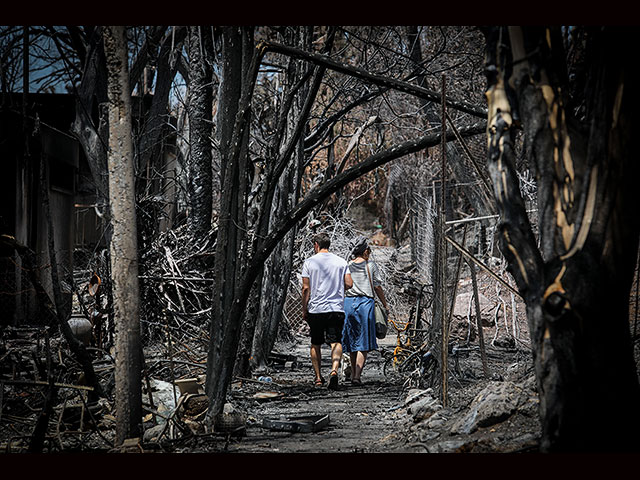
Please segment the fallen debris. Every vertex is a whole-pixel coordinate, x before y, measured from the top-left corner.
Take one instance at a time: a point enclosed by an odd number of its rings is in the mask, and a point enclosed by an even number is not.
[[[330,418],[328,413],[324,415],[317,415],[281,418],[276,419],[272,418],[265,418],[262,423],[263,427],[271,430],[308,433],[320,431],[329,424]]]

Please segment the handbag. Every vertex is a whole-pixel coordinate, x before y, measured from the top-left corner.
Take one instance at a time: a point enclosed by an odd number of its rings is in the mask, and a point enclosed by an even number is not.
[[[366,265],[367,271],[371,286],[375,304],[374,308],[375,316],[376,338],[381,339],[385,339],[388,328],[388,313],[382,304],[376,297],[376,293],[374,289],[372,279],[367,260]]]

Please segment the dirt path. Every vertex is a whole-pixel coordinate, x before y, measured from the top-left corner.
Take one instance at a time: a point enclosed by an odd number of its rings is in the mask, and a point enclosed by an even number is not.
[[[535,398],[529,398],[531,384],[520,384],[532,378],[531,359],[526,347],[517,342],[503,349],[490,345],[501,335],[517,334],[526,328],[526,318],[521,314],[517,315],[518,326],[507,326],[507,319],[498,318],[495,305],[504,305],[505,301],[481,271],[478,278],[483,296],[481,301],[490,369],[489,378],[484,377],[474,328],[469,317],[471,287],[469,279],[461,279],[452,330],[451,345],[467,346],[467,353],[451,360],[450,370],[455,371],[449,380],[449,392],[447,406],[438,405],[439,398],[426,411],[418,409],[409,401],[417,393],[399,383],[394,383],[383,374],[384,350],[391,351],[397,342],[393,333],[379,343],[380,351],[370,353],[363,377],[364,385],[357,388],[342,380],[337,391],[314,387],[308,337],[300,334],[288,344],[279,343],[274,350],[280,354],[292,355],[296,358],[295,366],[289,365],[263,373],[271,378],[271,383],[258,382],[258,374],[250,379],[240,379],[231,385],[230,402],[236,412],[246,418],[244,436],[200,435],[178,447],[178,451],[251,453],[256,452],[305,453],[400,452],[448,452],[471,451],[486,452],[535,451],[539,434]],[[389,292],[398,294],[396,314],[403,318],[410,314],[409,307],[415,304],[415,299],[406,288],[407,274],[399,273],[412,265],[408,249],[398,251],[390,247],[376,247],[374,257],[389,275]],[[524,401],[509,410],[488,414],[480,428],[473,424],[474,412],[468,417],[474,398],[485,389],[487,396],[497,398],[496,405],[509,404],[509,399],[500,396],[523,392]],[[314,432],[277,431],[272,428],[294,417],[326,418],[329,422]],[[330,369],[329,346],[323,346],[323,374],[327,378]],[[481,406],[490,413],[493,405]],[[516,322],[515,312],[508,319]],[[398,275],[401,280],[397,286],[394,282]],[[522,305],[518,305],[518,312],[524,312]]]
[[[247,420],[246,435],[237,437],[230,437],[221,442],[220,437],[212,437],[210,444],[203,440],[198,448],[206,451],[221,451],[240,453],[264,452],[301,453],[330,453],[377,452],[388,451],[388,444],[408,420],[399,408],[403,400],[400,386],[387,383],[381,369],[383,360],[381,352],[373,352],[369,357],[363,378],[364,384],[356,388],[341,379],[338,390],[334,391],[313,385],[313,373],[306,339],[300,338],[296,344],[288,345],[291,351],[278,350],[296,357],[296,365],[278,370],[274,369],[267,374],[272,382],[259,382],[254,379],[236,382],[232,385],[231,396],[234,407],[245,415]],[[280,431],[265,427],[265,419],[271,426],[286,419],[306,416],[323,417],[328,414],[328,424],[313,433]],[[330,351],[328,346],[323,346],[322,355],[323,374],[327,378],[330,370]],[[260,399],[271,395],[275,398]],[[386,339],[382,342],[394,341]]]
[[[390,383],[383,373],[383,357],[380,351],[370,354],[363,376],[363,386],[355,387],[342,380],[337,391],[314,387],[312,370],[306,338],[301,338],[294,344],[280,347],[279,352],[296,356],[296,365],[269,371],[270,382],[261,382],[256,379],[240,380],[234,383],[231,390],[231,403],[236,411],[246,415],[246,428],[244,436],[199,436],[176,450],[183,451],[246,453],[268,452],[289,453],[355,453],[473,451],[529,451],[536,448],[537,424],[536,416],[513,414],[508,420],[477,431],[469,435],[450,435],[450,424],[466,412],[472,399],[490,380],[481,380],[459,385],[452,390],[451,406],[438,412],[441,421],[425,426],[425,422],[417,422],[405,403],[410,392],[399,384]],[[329,421],[316,432],[302,432],[280,431],[269,428],[293,417],[322,417],[326,415]],[[328,346],[323,346],[323,372],[326,378],[330,370]],[[392,348],[396,337],[389,337],[380,342],[381,349]],[[478,359],[473,361],[476,368],[480,368]]]

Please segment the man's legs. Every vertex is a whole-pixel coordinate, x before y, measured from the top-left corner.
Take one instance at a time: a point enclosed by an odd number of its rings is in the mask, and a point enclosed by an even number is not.
[[[321,372],[321,347],[324,343],[324,331],[322,315],[309,313],[307,320],[310,328],[311,344],[310,351],[310,355],[313,369],[315,373],[315,385],[321,385],[324,381]]]
[[[340,312],[331,312],[320,314],[309,314],[308,321],[310,327],[311,341],[310,353],[312,364],[316,377],[316,385],[318,385],[322,379],[321,370],[321,348],[325,341],[331,345],[331,358],[332,370],[329,383],[329,388],[336,389],[338,380],[337,373],[340,367],[342,352],[342,328],[344,320],[344,313]]]
[[[331,346],[332,371],[337,373],[339,369],[342,356],[342,351],[343,351],[341,343],[332,343]]]
[[[321,369],[321,345],[315,345],[311,344],[310,353],[312,365],[315,373],[316,379],[315,377],[316,382],[322,380]]]
[[[330,374],[328,388],[334,390],[338,389],[338,371],[339,371],[342,354],[342,345],[340,342],[330,343],[331,347],[331,352],[332,370]]]
[[[327,340],[331,347],[331,360],[332,368],[329,380],[329,389],[337,390],[338,386],[338,373],[340,366],[343,351],[342,342],[342,334],[344,323],[344,312],[332,312],[329,316],[327,324],[326,336]]]

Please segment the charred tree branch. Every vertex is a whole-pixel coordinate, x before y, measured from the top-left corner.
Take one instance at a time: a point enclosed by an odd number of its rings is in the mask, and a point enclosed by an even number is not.
[[[349,65],[338,62],[324,55],[309,52],[296,48],[272,42],[264,42],[263,45],[264,50],[298,57],[338,72],[353,76],[369,82],[373,84],[394,89],[430,101],[441,103],[441,95],[437,92],[400,80],[393,79],[386,76],[377,75],[369,72],[362,68]],[[445,101],[449,107],[472,115],[479,118],[486,118],[487,112],[483,109],[467,103],[450,100]]]

